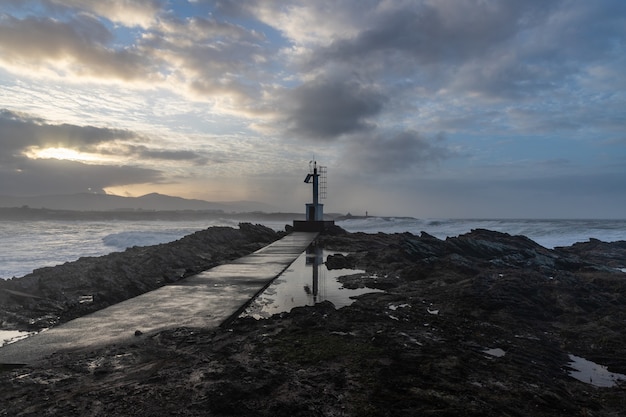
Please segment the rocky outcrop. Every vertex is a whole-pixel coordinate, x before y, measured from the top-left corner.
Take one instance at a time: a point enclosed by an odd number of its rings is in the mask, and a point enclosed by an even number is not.
[[[86,257],[54,267],[41,268],[23,277],[0,281],[0,317],[3,329],[11,328],[37,330],[77,317],[136,296],[166,284],[211,268],[219,264],[253,252],[283,236],[265,226],[241,223],[238,229],[226,227],[212,227],[186,236],[174,242],[152,246],[132,248],[100,257]]]
[[[507,268],[535,268],[547,271],[558,269],[578,270],[587,267],[591,267],[592,263],[574,250],[563,248],[557,251],[548,249],[523,236],[514,236],[504,233],[481,229],[477,229],[461,236],[441,240],[423,232],[418,237],[409,233],[384,235],[369,235],[358,233],[338,237],[324,236],[322,240],[331,250],[352,251],[348,263],[395,271],[405,266],[414,269],[419,265],[420,272],[436,265],[449,267],[462,270],[490,267]],[[620,248],[619,243],[611,244],[615,248]]]
[[[593,242],[549,250],[523,237],[477,229],[462,236],[441,240],[428,235],[341,233],[321,236],[317,241],[327,249],[346,253],[327,258],[326,266],[339,268],[354,266],[367,272],[341,278],[345,286],[381,288],[386,291],[362,295],[351,305],[337,310],[328,302],[300,308],[259,321],[244,317],[218,329],[173,329],[147,337],[140,334],[132,345],[104,347],[94,351],[52,356],[45,366],[0,371],[0,415],[73,415],[288,416],[581,416],[622,416],[626,399],[625,383],[603,389],[593,386],[593,377],[583,382],[570,377],[572,354],[609,367],[609,371],[626,374],[626,274],[617,268],[626,268],[626,242]]]
[[[600,240],[591,238],[588,242],[580,242],[568,247],[558,247],[554,250],[561,255],[576,256],[584,259],[588,262],[601,266],[616,268],[624,268],[626,264],[626,259],[623,257],[626,250],[626,241],[621,241],[609,243],[600,241]]]

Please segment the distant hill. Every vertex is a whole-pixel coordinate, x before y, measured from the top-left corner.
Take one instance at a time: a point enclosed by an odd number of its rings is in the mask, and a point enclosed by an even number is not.
[[[79,193],[67,195],[25,196],[0,196],[0,207],[21,207],[26,206],[37,209],[42,208],[58,210],[95,211],[137,210],[150,211],[177,211],[192,210],[234,212],[252,212],[256,211],[269,212],[278,211],[275,207],[264,203],[252,201],[212,202],[195,199],[189,199],[153,193],[138,197],[125,197],[105,194]]]

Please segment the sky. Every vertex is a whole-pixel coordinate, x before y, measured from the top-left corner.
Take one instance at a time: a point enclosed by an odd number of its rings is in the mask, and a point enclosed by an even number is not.
[[[0,5],[0,195],[70,194],[84,192],[137,196],[153,192],[210,201],[250,200],[269,203],[279,211],[302,211],[311,198],[311,186],[303,182],[312,159],[328,169],[328,195],[324,212],[445,218],[626,218],[626,1],[618,0],[90,0],[1,0]]]

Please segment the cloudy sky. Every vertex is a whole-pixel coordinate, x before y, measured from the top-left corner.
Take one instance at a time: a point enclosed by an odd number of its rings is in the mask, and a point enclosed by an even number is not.
[[[90,192],[137,196],[152,192],[213,201],[254,200],[270,203],[282,211],[303,211],[311,189],[303,181],[312,158],[328,168],[328,195],[324,211],[424,217],[535,218],[626,218],[626,0],[141,0],[1,0],[0,9],[0,195],[25,195]]]

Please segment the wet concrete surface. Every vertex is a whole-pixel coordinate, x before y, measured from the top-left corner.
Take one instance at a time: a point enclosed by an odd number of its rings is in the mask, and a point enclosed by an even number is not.
[[[25,339],[0,348],[0,364],[32,364],[53,353],[88,350],[105,344],[126,343],[164,329],[186,326],[191,327],[216,327],[240,313],[250,300],[288,267],[316,237],[318,233],[304,232],[295,232],[251,254],[158,289],[66,323]]]

